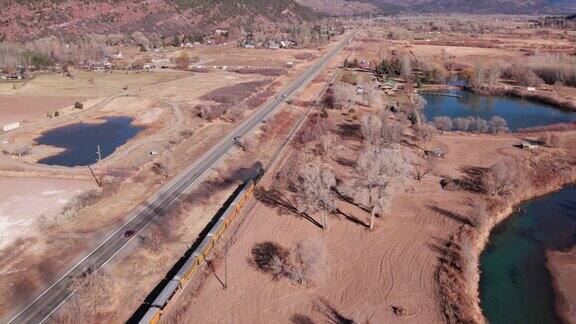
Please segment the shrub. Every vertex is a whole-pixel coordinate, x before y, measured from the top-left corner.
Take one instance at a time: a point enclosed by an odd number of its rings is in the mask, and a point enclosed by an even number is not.
[[[84,107],[82,103],[78,101],[76,101],[74,105],[74,108],[77,109],[83,109]]]
[[[489,126],[487,121],[481,118],[477,117],[476,117],[472,123],[471,126],[471,130],[474,131],[481,133],[485,133],[489,130]]]
[[[438,130],[443,131],[448,131],[452,130],[453,126],[453,123],[451,118],[447,116],[442,116],[438,117],[434,117],[434,124]]]
[[[456,117],[458,118],[454,118],[453,122],[454,124],[454,128],[458,130],[463,131],[465,132],[469,130],[471,125],[473,121],[473,117],[472,120],[469,118]]]
[[[532,71],[548,84],[553,84],[557,82],[561,82],[569,86],[576,86],[576,57],[569,56],[565,54],[537,54],[524,59],[520,62],[521,66]]]
[[[488,126],[491,133],[496,134],[504,133],[509,131],[506,120],[504,118],[497,116],[493,116],[488,123]]]
[[[555,148],[560,147],[561,141],[560,135],[547,132],[540,137],[540,141],[543,145],[548,147]]]

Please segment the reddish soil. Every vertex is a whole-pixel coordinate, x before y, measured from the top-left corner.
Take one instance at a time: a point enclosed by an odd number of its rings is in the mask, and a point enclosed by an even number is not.
[[[72,105],[77,101],[82,101],[82,98],[73,97],[33,96],[2,96],[0,99],[0,125],[3,125],[14,122],[21,122],[31,118],[39,117],[45,115],[47,112],[57,110]]]

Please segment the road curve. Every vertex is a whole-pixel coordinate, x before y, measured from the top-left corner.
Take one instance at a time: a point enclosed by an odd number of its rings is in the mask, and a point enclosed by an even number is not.
[[[289,96],[301,88],[316,76],[323,67],[338,54],[357,32],[353,31],[341,42],[318,60],[307,70],[287,87],[279,93],[278,99],[274,98],[267,102],[251,116],[232,131],[178,176],[160,189],[159,191],[149,203],[141,204],[127,216],[127,221],[108,236],[95,248],[69,269],[64,275],[31,301],[7,322],[10,323],[42,323],[61,305],[76,292],[75,288],[71,286],[73,282],[80,281],[92,272],[101,268],[128,244],[141,231],[157,217],[159,216],[189,188],[199,180],[233,148],[235,142],[234,138],[246,135],[281,105],[285,99],[284,95]],[[136,234],[127,239],[123,234],[129,230],[133,230]]]

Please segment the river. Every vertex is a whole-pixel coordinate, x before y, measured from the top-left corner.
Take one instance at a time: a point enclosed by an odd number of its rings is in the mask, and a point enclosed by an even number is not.
[[[560,191],[528,201],[519,207],[525,212],[516,212],[494,228],[490,236],[488,245],[481,256],[480,300],[484,315],[491,324],[508,323],[538,324],[543,323],[562,323],[554,308],[555,302],[554,291],[551,282],[551,276],[546,266],[546,250],[562,250],[576,245],[576,186],[570,186]]]
[[[511,131],[515,131],[520,128],[543,126],[557,123],[576,122],[576,113],[561,110],[551,105],[515,97],[487,96],[477,95],[467,91],[448,91],[447,93],[463,96],[461,98],[424,94],[421,95],[427,102],[424,112],[428,120],[433,120],[434,117],[447,116],[452,118],[474,116],[488,120],[495,115],[506,119],[506,120]]]

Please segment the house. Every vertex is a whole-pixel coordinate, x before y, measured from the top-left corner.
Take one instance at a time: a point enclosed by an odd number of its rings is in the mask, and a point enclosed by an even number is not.
[[[366,88],[363,86],[357,86],[356,89],[356,93],[358,94],[362,94],[366,92]]]
[[[533,92],[537,90],[536,89],[535,87],[527,87],[526,90],[529,91]]]
[[[281,40],[280,45],[283,48],[287,48],[295,45],[295,43],[290,41],[282,41]]]
[[[380,84],[380,88],[385,89],[391,89],[396,90],[398,86],[397,82],[393,80],[389,79]]]

